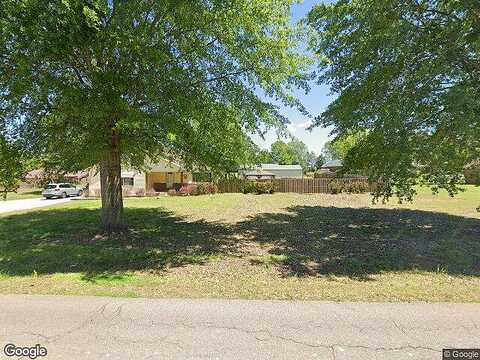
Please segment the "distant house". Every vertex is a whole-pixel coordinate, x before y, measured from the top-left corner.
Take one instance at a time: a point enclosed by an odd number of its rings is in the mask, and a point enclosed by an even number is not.
[[[467,184],[480,185],[480,160],[477,160],[470,163],[464,168],[464,172],[465,182]]]
[[[341,160],[338,160],[334,159],[336,160],[331,160],[326,162],[320,169],[321,171],[328,172],[336,172],[342,169],[343,165]]]
[[[53,172],[49,172],[42,169],[36,169],[27,173],[25,177],[25,186],[42,186],[49,182],[55,182],[59,181],[64,182],[70,182],[74,183],[81,184],[87,181],[89,175],[88,171],[81,171],[74,173],[67,173],[61,172],[57,173]]]
[[[247,179],[271,179],[294,178],[303,178],[303,168],[299,165],[290,165],[268,164],[262,164],[258,167],[253,169],[242,169],[238,171],[240,177]]]
[[[138,171],[126,168],[122,168],[121,173],[122,187],[124,192],[128,194],[142,194],[158,192],[165,192],[171,189],[179,190],[184,185],[192,182],[192,173],[188,171],[180,164],[166,160],[160,160],[159,162],[148,166],[148,171]],[[89,176],[89,192],[93,195],[100,195],[100,176],[98,170],[92,169]]]

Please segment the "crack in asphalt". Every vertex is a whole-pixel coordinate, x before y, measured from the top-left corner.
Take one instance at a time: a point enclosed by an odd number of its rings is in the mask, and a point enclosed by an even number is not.
[[[267,341],[268,339],[259,338],[257,334],[262,333],[267,334],[271,338],[291,342],[296,344],[313,348],[323,348],[331,351],[332,359],[336,360],[335,349],[336,348],[363,349],[378,352],[384,352],[408,350],[414,350],[412,351],[423,350],[437,353],[441,353],[441,350],[426,346],[409,344],[396,347],[376,347],[364,345],[357,345],[340,343],[328,344],[314,344],[302,341],[289,337],[274,334],[268,329],[253,330],[231,326],[217,326],[209,324],[189,325],[183,323],[179,324],[171,324],[161,323],[164,325],[172,327],[181,326],[187,328],[196,329],[200,328],[236,331],[242,332],[253,336],[258,341]]]
[[[59,334],[53,335],[48,336],[41,333],[35,332],[24,332],[24,334],[29,335],[40,337],[44,339],[47,344],[54,343],[60,339],[71,334],[80,330],[89,325],[95,324],[98,320],[98,316],[101,316],[102,318],[110,320],[116,317],[120,317],[123,305],[126,304],[120,304],[113,313],[113,316],[110,318],[105,317],[105,309],[112,303],[108,302],[108,303],[103,304],[95,310],[88,316],[86,320],[80,323],[79,325]]]
[[[299,340],[298,337],[275,334],[273,329],[251,329],[234,326],[219,326],[211,322],[185,323],[181,322],[177,323],[158,322],[150,319],[146,323],[128,316],[123,317],[125,303],[116,304],[109,301],[99,306],[88,315],[86,320],[66,331],[49,336],[39,332],[24,332],[24,334],[41,338],[48,344],[54,343],[63,338],[98,322],[114,323],[118,320],[126,322],[138,327],[161,327],[176,328],[181,327],[189,329],[213,329],[242,332],[252,337],[259,342],[266,342],[272,340],[277,340],[312,348],[321,348],[329,351],[331,359],[336,360],[338,351],[344,351],[344,349],[362,349],[375,352],[412,351],[427,351],[441,354],[441,349],[434,348],[426,345],[416,345],[409,343],[399,346],[377,346],[337,342],[333,343],[318,343]],[[184,344],[181,339],[172,339],[171,334],[151,340],[141,339],[136,339],[108,334],[108,337],[116,342],[129,342],[133,344],[155,344],[162,343],[175,346],[180,350],[184,350]],[[400,332],[411,340],[412,336],[407,332],[412,331],[428,332],[446,330],[440,327],[404,327],[393,318],[387,320]],[[335,319],[344,326],[354,328],[361,333],[366,330],[382,331],[381,327],[363,327],[351,322],[340,316],[334,315]],[[310,321],[303,327],[291,327],[284,323],[280,328],[297,331],[321,328],[334,329],[330,326],[316,322]],[[471,326],[463,325],[458,325],[454,328],[463,329],[471,334],[480,328],[474,321],[470,320]],[[114,308],[107,312],[112,305]],[[447,329],[452,332],[452,327]],[[378,319],[383,321],[387,319]]]

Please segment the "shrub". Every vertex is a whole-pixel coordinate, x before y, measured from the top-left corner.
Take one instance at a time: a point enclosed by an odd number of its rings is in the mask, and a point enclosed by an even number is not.
[[[171,189],[166,193],[173,196],[177,195],[182,196],[195,195],[199,195],[214,194],[218,192],[218,189],[216,185],[212,183],[195,183],[191,184],[187,184],[182,186],[177,190]]]
[[[196,189],[196,195],[216,194],[218,192],[218,188],[215,184],[208,182],[204,182],[202,183],[198,183]]]
[[[363,193],[368,192],[370,191],[370,187],[368,182],[366,181],[354,181],[352,182],[348,182],[344,184],[344,191],[348,193]]]
[[[135,195],[138,197],[144,197],[145,195],[145,190],[143,189],[139,189],[135,190]]]
[[[334,180],[328,184],[328,188],[331,194],[338,194],[344,191],[344,184],[342,181]]]
[[[217,185],[212,183],[211,189],[210,190],[212,194],[215,193],[215,194],[218,193],[219,189],[218,191],[218,187]]]
[[[274,183],[270,181],[266,182],[257,182],[257,194],[273,194],[274,192]]]
[[[338,180],[334,180],[329,183],[328,187],[331,194],[338,194],[343,192],[348,193],[364,193],[370,191],[370,184],[366,181],[350,181]]]
[[[256,192],[256,188],[255,183],[254,181],[245,181],[242,188],[242,192],[245,194],[249,193],[253,193]]]
[[[153,190],[150,190],[146,192],[146,196],[151,197],[153,197],[159,195],[159,193]]]
[[[145,190],[140,188],[124,187],[122,189],[122,196],[125,197],[144,197],[145,195]]]
[[[476,185],[480,185],[480,162],[475,162],[477,163],[470,164],[464,171],[465,183],[468,184]]]
[[[188,184],[182,186],[177,193],[180,195],[197,195],[197,184]]]
[[[248,194],[246,193],[265,194],[273,194],[275,189],[274,188],[274,183],[271,181],[246,181],[243,187],[243,193]]]

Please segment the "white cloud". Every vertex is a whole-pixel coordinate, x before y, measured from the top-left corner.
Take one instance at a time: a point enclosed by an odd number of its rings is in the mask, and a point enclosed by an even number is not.
[[[287,125],[287,129],[291,132],[293,133],[297,131],[298,130],[304,130],[308,128],[308,127],[312,125],[312,120],[306,120],[306,121],[298,123],[290,123]]]
[[[297,130],[297,125],[292,123],[290,123],[288,124],[287,125],[288,132],[289,130],[291,133],[295,133]]]
[[[290,124],[287,124],[287,129],[292,133],[298,132],[296,131],[298,130],[303,130],[307,129],[311,124],[312,126],[312,120],[308,120],[300,123],[295,123],[291,122]]]
[[[308,120],[299,124],[297,124],[297,127],[304,129],[306,129],[310,126],[311,126],[313,122],[311,121],[313,120]]]

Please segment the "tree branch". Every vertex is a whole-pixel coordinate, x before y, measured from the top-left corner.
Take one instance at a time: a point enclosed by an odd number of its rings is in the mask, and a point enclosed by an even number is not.
[[[84,79],[82,75],[78,69],[74,66],[70,66],[71,68],[75,73],[77,77],[81,84],[85,86],[86,87],[91,88],[91,83],[87,83]]]
[[[194,87],[202,83],[208,83],[223,80],[230,77],[230,76],[234,76],[242,74],[250,70],[251,69],[242,69],[240,70],[228,73],[198,81],[191,84],[192,87]]]
[[[112,3],[112,11],[110,17],[107,19],[105,27],[109,26],[110,23],[114,16],[116,12],[116,10],[118,6],[118,0],[113,0]]]

